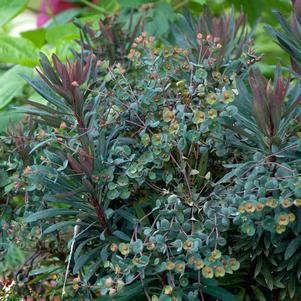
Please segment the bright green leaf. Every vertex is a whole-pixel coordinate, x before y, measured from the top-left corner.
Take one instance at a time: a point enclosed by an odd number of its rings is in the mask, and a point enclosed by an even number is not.
[[[79,29],[74,25],[70,23],[71,24],[62,24],[48,28],[46,31],[46,33],[45,37],[47,42],[53,45],[55,45],[63,40],[65,41],[69,41],[80,38],[79,31]]]
[[[5,72],[0,78],[0,109],[4,108],[5,106],[9,104],[14,97],[23,95],[22,94],[22,90],[24,86],[26,83],[23,78],[20,77],[19,74],[24,74],[31,75],[33,71],[29,68],[20,66],[14,66],[14,67]]]
[[[32,30],[31,30],[24,32],[21,33],[21,36],[26,39],[31,41],[33,43],[39,48],[41,48],[45,43],[45,34],[46,32],[44,28],[40,28]]]
[[[26,39],[20,37],[0,36],[0,62],[11,63],[26,66],[32,67],[38,65],[38,50],[34,44],[30,41]]]
[[[14,110],[6,110],[2,112],[0,112],[0,133],[2,133],[6,131],[8,125],[11,124],[15,124],[22,119],[24,115],[20,113],[16,113],[16,111]]]
[[[25,9],[29,1],[30,0],[1,0],[0,3],[0,26],[4,25],[20,13]]]

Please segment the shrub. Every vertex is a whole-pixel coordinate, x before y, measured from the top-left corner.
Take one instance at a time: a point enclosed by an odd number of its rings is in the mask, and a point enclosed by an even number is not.
[[[249,56],[253,54],[246,44],[244,56],[237,56],[233,62],[224,53],[222,38],[207,34],[195,33],[192,50],[175,47],[160,48],[154,37],[144,32],[136,38],[128,55],[127,71],[120,63],[111,65],[102,58],[97,60],[96,55],[83,52],[82,57],[64,65],[53,55],[53,68],[45,55],[41,56],[40,78],[26,80],[49,102],[48,106],[30,102],[35,108],[31,113],[37,116],[38,120],[54,128],[45,141],[36,145],[33,149],[42,153],[42,163],[31,166],[27,181],[43,194],[42,203],[37,204],[37,211],[26,218],[32,226],[40,224],[45,234],[62,231],[69,226],[75,226],[69,258],[73,274],[82,273],[80,287],[101,288],[101,295],[113,296],[119,293],[124,297],[131,298],[124,286],[133,284],[140,294],[142,287],[147,298],[164,300],[188,298],[197,300],[205,294],[230,298],[230,294],[220,288],[210,289],[216,283],[205,279],[219,278],[238,269],[240,264],[225,248],[230,215],[234,214],[235,208],[219,208],[219,213],[208,213],[212,209],[203,207],[212,190],[213,181],[222,175],[221,142],[224,138],[220,118],[233,115],[235,108],[232,104],[236,92],[235,81],[238,71],[243,76],[250,65]],[[137,288],[136,280],[142,281]],[[46,218],[46,223],[39,223]]]
[[[41,235],[52,241],[53,254],[60,249],[58,263],[43,262],[40,266],[52,275],[64,272],[62,258],[67,255],[66,272],[57,281],[63,298],[73,300],[76,293],[78,299],[121,300],[235,300],[266,300],[266,296],[275,300],[287,300],[299,297],[300,269],[300,184],[299,139],[300,91],[298,78],[292,78],[295,74],[284,76],[280,65],[276,68],[273,81],[265,78],[254,64],[262,58],[251,48],[251,37],[245,30],[244,15],[235,20],[234,13],[216,20],[207,12],[199,19],[187,15],[175,25],[169,41],[163,44],[144,31],[134,39],[134,34],[123,33],[120,25],[100,24],[100,34],[87,26],[78,25],[83,31],[82,50],[64,64],[53,54],[51,63],[46,55],[41,54],[39,76],[35,78],[25,77],[31,86],[48,101],[47,105],[30,101],[27,110],[40,125],[32,134],[31,149],[22,160],[29,160],[23,167],[24,182],[31,198],[24,213],[29,227],[41,230]],[[127,44],[111,43],[120,36]],[[69,255],[64,247],[60,248],[60,242],[68,242]],[[109,41],[96,38],[106,33]],[[68,280],[70,274],[76,277],[73,282]],[[134,30],[135,35],[140,25],[139,21]]]

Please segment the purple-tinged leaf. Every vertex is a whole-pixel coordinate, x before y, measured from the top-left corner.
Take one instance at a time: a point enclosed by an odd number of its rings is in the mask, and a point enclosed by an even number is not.
[[[59,78],[52,67],[50,62],[45,54],[41,52],[40,55],[40,64],[42,68],[44,73],[50,80],[52,82],[58,85],[62,84]]]
[[[253,103],[253,113],[256,120],[261,130],[265,135],[269,135],[270,123],[269,115],[269,111],[266,93],[266,89],[267,85],[266,80],[263,76],[258,69],[251,69],[249,76],[249,82],[254,96]]]
[[[296,17],[299,23],[300,25],[301,23],[301,1],[299,0],[292,0],[294,14]]]
[[[67,155],[67,159],[72,170],[79,174],[79,175],[83,174],[83,171],[80,164],[69,154]]]

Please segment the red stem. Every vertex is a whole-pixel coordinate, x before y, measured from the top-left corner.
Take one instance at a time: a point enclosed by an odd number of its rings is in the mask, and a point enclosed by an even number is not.
[[[104,230],[106,232],[104,233],[110,234],[110,232],[105,216],[103,208],[102,208],[97,199],[93,195],[91,199],[91,204],[92,204],[96,211],[97,216],[100,224]]]

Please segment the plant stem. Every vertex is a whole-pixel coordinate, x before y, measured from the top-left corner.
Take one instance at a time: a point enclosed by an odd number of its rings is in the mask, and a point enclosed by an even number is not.
[[[95,196],[92,196],[91,200],[91,204],[92,204],[96,211],[97,216],[100,223],[100,224],[105,232],[105,233],[110,234],[110,231],[107,223],[106,220],[103,208],[102,208],[97,199]]]

